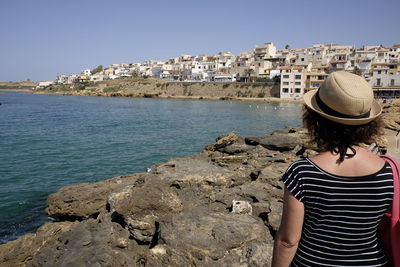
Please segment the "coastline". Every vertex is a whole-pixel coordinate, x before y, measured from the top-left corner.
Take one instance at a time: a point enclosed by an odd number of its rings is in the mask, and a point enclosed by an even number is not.
[[[31,89],[6,89],[2,88],[1,90],[0,88],[0,92],[5,91],[9,91],[20,92],[31,93],[34,91]]]
[[[174,99],[203,100],[226,101],[242,101],[265,102],[276,102],[299,103],[303,103],[302,99],[297,100],[293,99],[286,99],[275,97],[262,97],[264,98],[256,97],[228,97],[206,96],[196,96],[174,95],[134,95],[129,93],[119,92],[113,93],[109,93],[86,91],[81,91],[59,92],[40,91],[30,90],[25,90],[24,92],[35,94],[61,95],[66,96],[87,96],[110,97],[117,97],[140,98],[149,98],[170,99]]]
[[[28,234],[0,246],[0,262],[2,266],[55,265],[67,262],[74,265],[83,266],[94,260],[105,260],[107,266],[135,266],[142,259],[150,266],[183,266],[194,265],[199,266],[230,265],[234,262],[252,262],[259,266],[270,263],[273,244],[273,237],[278,227],[282,205],[280,201],[283,188],[279,179],[289,164],[301,156],[307,156],[316,153],[305,144],[304,129],[287,127],[268,136],[254,137],[242,137],[233,132],[219,136],[214,144],[207,145],[202,152],[181,158],[174,158],[151,166],[148,172],[120,176],[99,182],[79,184],[63,187],[49,196],[46,213],[56,221],[41,226],[36,233]]]

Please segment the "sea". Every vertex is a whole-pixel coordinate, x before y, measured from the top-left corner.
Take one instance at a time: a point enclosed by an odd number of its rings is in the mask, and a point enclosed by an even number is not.
[[[297,103],[237,101],[194,100],[72,96],[33,94],[9,91],[0,91],[0,244],[13,240],[24,234],[34,232],[41,225],[52,220],[44,212],[48,195],[67,185],[108,179],[116,176],[146,171],[152,165],[176,157],[180,157],[201,152],[207,144],[212,144],[219,135],[235,131],[244,137],[267,135],[286,126],[301,126],[301,105]]]

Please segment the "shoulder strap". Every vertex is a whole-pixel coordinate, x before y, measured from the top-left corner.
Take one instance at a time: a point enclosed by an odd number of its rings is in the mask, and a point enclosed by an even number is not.
[[[392,169],[393,175],[394,194],[393,199],[392,212],[392,216],[395,220],[400,218],[400,197],[399,178],[400,166],[398,162],[392,157],[387,155],[381,155],[380,157],[387,161],[390,165]]]

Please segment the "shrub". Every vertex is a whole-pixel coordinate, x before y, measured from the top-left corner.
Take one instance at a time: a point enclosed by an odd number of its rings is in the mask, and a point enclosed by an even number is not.
[[[260,91],[257,95],[258,98],[264,98],[265,96],[265,92],[264,91]]]
[[[104,92],[114,92],[118,91],[118,88],[114,87],[106,87],[108,88],[104,88],[103,91]]]

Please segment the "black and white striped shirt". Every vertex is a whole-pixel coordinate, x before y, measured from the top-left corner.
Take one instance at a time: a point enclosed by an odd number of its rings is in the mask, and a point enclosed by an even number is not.
[[[305,213],[301,240],[291,266],[383,266],[387,265],[387,260],[378,244],[376,233],[377,226],[386,210],[390,207],[393,195],[393,177],[390,165],[386,163],[383,168],[376,173],[369,175],[357,177],[346,177],[331,174],[321,169],[310,160],[306,159],[292,163],[282,177],[282,181],[291,193],[300,201],[304,203]]]

